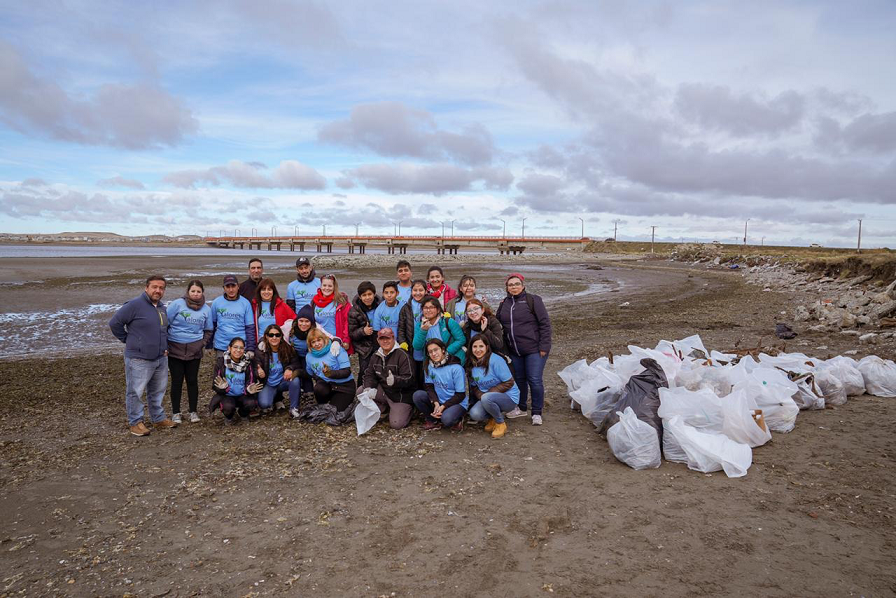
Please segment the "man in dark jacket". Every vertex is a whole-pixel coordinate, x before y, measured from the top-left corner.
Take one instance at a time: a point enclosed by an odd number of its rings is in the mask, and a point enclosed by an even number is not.
[[[256,295],[257,286],[263,278],[263,261],[258,258],[254,258],[249,261],[248,268],[248,278],[239,285],[239,295],[247,299],[251,303]]]
[[[126,345],[124,357],[126,380],[126,409],[130,433],[137,436],[147,436],[150,432],[143,422],[144,412],[142,397],[145,392],[151,420],[156,428],[174,428],[177,424],[167,418],[162,402],[166,390],[168,375],[167,352],[168,343],[167,336],[168,322],[166,310],[161,301],[167,284],[163,277],[155,275],[147,279],[144,293],[126,303],[114,314],[109,323],[113,335]]]
[[[391,328],[386,327],[381,329],[377,334],[378,349],[372,356],[363,377],[363,386],[373,393],[372,397],[383,414],[388,411],[390,427],[394,429],[401,429],[409,424],[413,411],[413,392],[416,388],[411,360],[407,353],[396,345],[394,333]]]

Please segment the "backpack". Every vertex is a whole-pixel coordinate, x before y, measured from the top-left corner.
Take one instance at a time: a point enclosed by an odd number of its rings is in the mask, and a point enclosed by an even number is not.
[[[533,316],[537,317],[534,305],[535,305],[534,298],[532,294],[526,293],[526,302],[529,309]],[[495,313],[495,317],[499,317],[501,310],[502,310],[507,298],[502,299]]]

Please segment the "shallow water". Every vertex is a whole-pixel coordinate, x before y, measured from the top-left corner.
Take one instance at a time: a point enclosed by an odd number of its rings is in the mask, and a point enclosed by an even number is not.
[[[143,293],[145,276],[159,271],[169,280],[163,303],[183,295],[188,280],[198,278],[205,284],[207,302],[222,294],[221,281],[225,274],[236,274],[242,282],[246,277],[246,261],[230,252],[219,252],[212,256],[140,256],[61,259],[53,258],[10,259],[0,260],[0,360],[23,357],[122,351],[121,344],[109,332],[108,321],[119,305]],[[504,296],[503,281],[508,272],[518,272],[526,277],[528,290],[543,297],[550,310],[562,308],[564,298],[602,294],[623,284],[603,271],[594,271],[577,264],[502,264],[450,264],[444,268],[448,282],[454,288],[463,273],[476,276],[479,294],[495,308]],[[384,281],[394,279],[394,268],[366,267],[329,270],[337,276],[341,290],[353,298],[360,281],[371,280],[379,289]],[[295,254],[265,257],[265,275],[274,279],[282,297],[295,275]],[[425,275],[423,267],[416,266],[415,278]]]

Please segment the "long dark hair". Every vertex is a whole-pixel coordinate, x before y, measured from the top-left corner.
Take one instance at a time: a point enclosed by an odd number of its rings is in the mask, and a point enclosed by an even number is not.
[[[273,316],[274,307],[281,299],[275,283],[271,278],[264,278],[257,284],[255,295],[255,312],[256,318],[260,313],[261,307],[263,301],[261,297],[261,290],[265,288],[272,288],[273,294],[270,304],[271,304],[271,312]]]
[[[438,345],[443,351],[444,355],[443,360],[449,356],[446,344],[441,339],[433,338],[435,339],[430,339],[425,343],[424,350],[424,356],[423,371],[427,373],[432,362],[428,350],[431,345]]]
[[[486,376],[489,372],[490,360],[492,353],[492,349],[489,341],[481,335],[477,335],[472,337],[468,343],[467,348],[467,356],[466,368],[468,372],[472,372],[473,367],[484,367]],[[475,358],[472,349],[474,342],[481,342],[486,346],[486,352],[481,359]]]
[[[430,295],[426,295],[420,302],[421,306],[421,320],[424,319],[422,310],[427,304],[431,304],[435,305],[438,311],[438,316],[437,320],[442,317],[443,313],[442,305],[438,299]]]
[[[294,359],[295,351],[289,342],[281,327],[276,324],[272,324],[267,326],[264,332],[264,337],[267,338],[268,333],[273,330],[275,330],[281,333],[281,341],[277,352],[280,362],[284,368]],[[269,341],[264,344],[266,348],[265,353],[271,354],[269,348],[270,344]]]

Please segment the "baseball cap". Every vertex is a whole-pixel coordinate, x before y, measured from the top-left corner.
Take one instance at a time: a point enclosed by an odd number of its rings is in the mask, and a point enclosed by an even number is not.
[[[379,330],[377,334],[377,338],[394,338],[394,333],[391,327],[384,327]]]
[[[310,259],[307,257],[301,257],[296,260],[295,266],[298,267],[304,265],[310,265],[311,263]]]
[[[237,285],[238,284],[238,280],[236,276],[232,275],[226,275],[223,280],[223,286],[227,286],[231,284]]]

